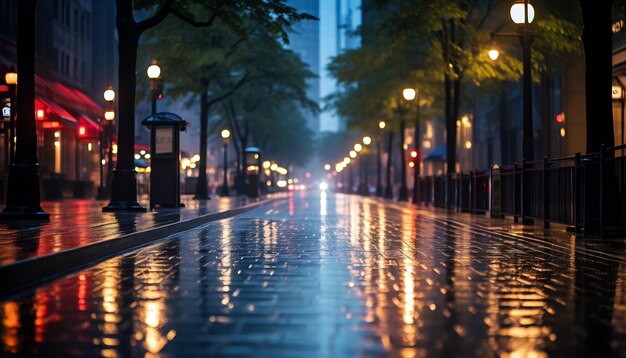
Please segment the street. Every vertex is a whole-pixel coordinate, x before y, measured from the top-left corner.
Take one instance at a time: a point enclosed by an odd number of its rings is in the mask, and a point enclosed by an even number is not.
[[[336,356],[426,356],[465,357],[626,356],[626,259],[603,247],[580,239],[529,239],[505,235],[489,235],[448,215],[404,205],[388,205],[377,199],[313,191],[298,191],[274,204],[172,236],[157,243],[98,264],[1,301],[2,353],[29,356],[141,356],[159,353],[164,356]]]

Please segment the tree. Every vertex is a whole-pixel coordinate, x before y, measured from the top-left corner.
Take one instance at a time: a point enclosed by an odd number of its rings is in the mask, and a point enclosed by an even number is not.
[[[614,146],[612,103],[611,95],[609,90],[612,84],[612,4],[612,0],[601,1],[579,0],[582,14],[583,28],[583,38],[585,58],[585,79],[587,138],[586,147],[587,153],[595,153],[599,152],[602,144],[610,147]]]
[[[168,0],[156,2],[152,0],[136,0],[136,9],[151,10],[157,9],[153,15],[139,22],[135,20],[133,12],[133,0],[116,0],[117,10],[116,21],[119,40],[119,121],[118,137],[119,145],[117,166],[113,176],[111,201],[104,211],[145,211],[136,201],[136,183],[134,167],[134,109],[136,85],[136,64],[138,44],[141,35],[147,30],[158,25],[171,13],[194,27],[210,27],[218,20],[224,23],[227,28],[238,34],[245,34],[246,26],[251,20],[279,34],[282,38],[287,39],[285,27],[297,20],[312,17],[306,14],[300,14],[293,8],[285,5],[285,0]]]

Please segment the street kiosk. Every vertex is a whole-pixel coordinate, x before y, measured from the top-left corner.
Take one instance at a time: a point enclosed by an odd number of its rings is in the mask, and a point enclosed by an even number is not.
[[[258,147],[247,147],[244,151],[246,158],[246,183],[247,181],[246,192],[247,196],[251,198],[258,198],[259,196],[260,179],[261,165],[262,165],[261,152]]]
[[[142,125],[149,127],[151,131],[150,184],[150,210],[157,206],[162,207],[175,208],[183,206],[180,202],[180,132],[186,130],[187,122],[179,116],[175,114],[167,112],[162,112],[151,115],[142,121]]]

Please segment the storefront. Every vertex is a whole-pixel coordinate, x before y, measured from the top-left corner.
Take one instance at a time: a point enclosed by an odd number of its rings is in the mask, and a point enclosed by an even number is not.
[[[624,21],[617,21],[613,27],[614,36],[613,43],[613,81],[612,86],[613,108],[614,132],[616,145],[621,145],[625,143],[625,119],[626,71],[626,30]]]
[[[37,128],[37,154],[40,167],[42,200],[56,200],[66,198],[91,198],[95,196],[95,189],[99,184],[100,157],[99,148],[101,128],[99,123],[101,114],[103,110],[79,90],[70,88],[59,82],[48,80],[36,75],[35,117]],[[6,150],[4,145],[7,135],[3,133],[0,157],[4,158]]]

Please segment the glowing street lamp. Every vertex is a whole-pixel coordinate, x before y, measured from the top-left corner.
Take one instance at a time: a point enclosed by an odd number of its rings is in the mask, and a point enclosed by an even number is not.
[[[360,143],[356,143],[353,148],[354,148],[354,152],[355,151],[358,153],[362,151],[363,147]]]
[[[364,145],[370,145],[372,141],[371,137],[367,136],[364,136],[362,140]]]
[[[151,104],[152,110],[152,114],[155,114],[157,109],[157,105],[156,103],[158,95],[160,84],[160,78],[161,70],[157,63],[154,59],[149,67],[148,66],[147,73],[148,77],[150,80],[150,88],[152,92]]]
[[[405,100],[410,101],[414,100],[416,97],[416,90],[413,88],[405,88],[402,93]]]
[[[223,183],[221,189],[220,196],[225,197],[230,195],[229,191],[227,174],[228,168],[227,161],[227,157],[228,141],[230,137],[231,133],[228,129],[221,130],[221,136],[223,140]]]

